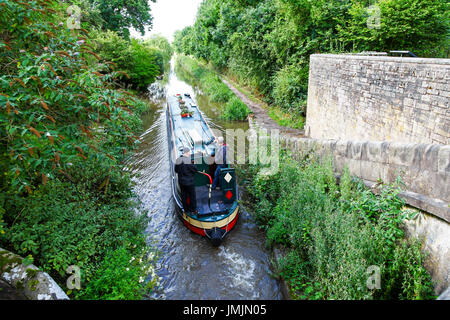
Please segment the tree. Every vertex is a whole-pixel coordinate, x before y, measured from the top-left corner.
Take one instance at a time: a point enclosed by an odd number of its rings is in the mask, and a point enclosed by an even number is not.
[[[97,33],[95,39],[96,47],[96,51],[103,60],[115,63],[124,73],[121,77],[121,82],[132,85],[133,87],[144,91],[150,83],[154,82],[157,75],[161,73],[161,69],[163,69],[163,56],[154,49],[144,45],[141,41],[134,39],[130,41],[125,40],[115,32],[111,31]],[[160,62],[158,66],[158,62],[158,58]]]
[[[105,30],[109,30],[116,31],[126,38],[129,38],[129,28],[132,27],[139,31],[143,36],[145,33],[145,28],[151,29],[153,18],[150,12],[151,12],[150,5],[148,0],[89,0],[93,7],[100,11],[100,15],[104,21],[102,28]],[[157,0],[149,0],[153,2]]]

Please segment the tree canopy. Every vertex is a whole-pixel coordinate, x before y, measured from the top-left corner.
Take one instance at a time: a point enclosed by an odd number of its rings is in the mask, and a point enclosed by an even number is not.
[[[305,105],[308,79],[309,55],[316,53],[329,53],[374,51],[407,50],[424,57],[449,57],[449,3],[445,0],[267,0],[260,1],[246,0],[235,1],[229,0],[205,0],[201,4],[194,24],[176,32],[174,41],[175,51],[211,62],[219,70],[229,72],[243,84],[248,85],[264,95],[267,102],[276,104],[287,110],[303,109]]]
[[[74,2],[84,9],[83,11],[84,15],[83,19],[95,25],[100,27],[104,30],[109,30],[117,32],[126,38],[129,38],[130,33],[129,28],[137,29],[143,36],[147,28],[148,32],[152,26],[153,18],[151,14],[150,2],[156,2],[156,0],[80,0]]]

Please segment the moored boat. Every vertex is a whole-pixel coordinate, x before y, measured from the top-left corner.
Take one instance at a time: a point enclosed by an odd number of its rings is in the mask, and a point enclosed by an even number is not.
[[[216,137],[192,98],[189,94],[168,96],[166,113],[169,151],[169,157],[171,168],[172,191],[177,210],[177,214],[186,227],[196,233],[210,239],[213,245],[218,246],[235,225],[239,217],[238,190],[236,179],[235,169],[227,165],[220,170],[219,185],[221,190],[210,190],[216,168],[214,161],[214,156],[217,148]],[[195,165],[198,171],[195,175],[195,188],[198,212],[190,212],[183,207],[180,188],[175,170],[175,162],[182,154],[182,150],[188,147],[191,151],[191,160]]]

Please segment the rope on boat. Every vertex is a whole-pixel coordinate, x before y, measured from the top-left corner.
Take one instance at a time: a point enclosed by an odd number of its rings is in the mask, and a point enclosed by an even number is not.
[[[198,171],[197,172],[204,175],[206,175],[209,179],[210,183],[209,188],[208,201],[208,205],[209,209],[213,212],[213,211],[210,206],[212,190],[212,183],[213,183],[212,179],[210,175],[204,172]]]

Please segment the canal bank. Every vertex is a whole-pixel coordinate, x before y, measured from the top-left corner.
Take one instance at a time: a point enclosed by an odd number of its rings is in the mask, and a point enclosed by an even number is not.
[[[440,294],[443,289],[447,288],[448,274],[446,263],[448,263],[448,250],[444,249],[449,246],[445,239],[448,239],[448,226],[445,219],[448,208],[444,207],[437,202],[427,201],[426,197],[415,195],[410,192],[399,191],[398,196],[408,204],[419,209],[419,210],[412,210],[415,214],[413,219],[405,219],[406,223],[399,227],[399,232],[407,235],[407,238],[410,243],[423,241],[425,249],[422,248],[422,253],[416,253],[418,258],[421,254],[420,262],[417,267],[423,271],[425,276],[422,289],[430,285],[425,284],[430,280],[425,280],[431,273],[435,295]],[[318,141],[300,136],[296,136],[291,130],[280,130],[281,142],[284,148],[291,150],[294,158],[301,160],[304,156],[315,155],[323,159],[322,161],[327,157],[326,152],[327,148],[317,149]],[[254,117],[249,119],[250,125],[256,129],[278,129],[276,124],[265,114],[264,109],[235,88],[228,81],[224,80],[228,87],[245,102],[254,113]],[[380,196],[380,187],[369,181],[363,180],[362,182],[369,191]],[[298,141],[312,142],[305,145],[305,149],[300,150],[302,144],[295,142]],[[274,255],[282,257],[281,250],[275,248]],[[429,299],[433,294],[431,292],[423,297],[428,296]],[[420,211],[427,208],[431,211],[426,212]],[[426,266],[427,271],[420,266]],[[339,182],[339,173],[337,176]],[[276,268],[280,268],[277,264]]]

